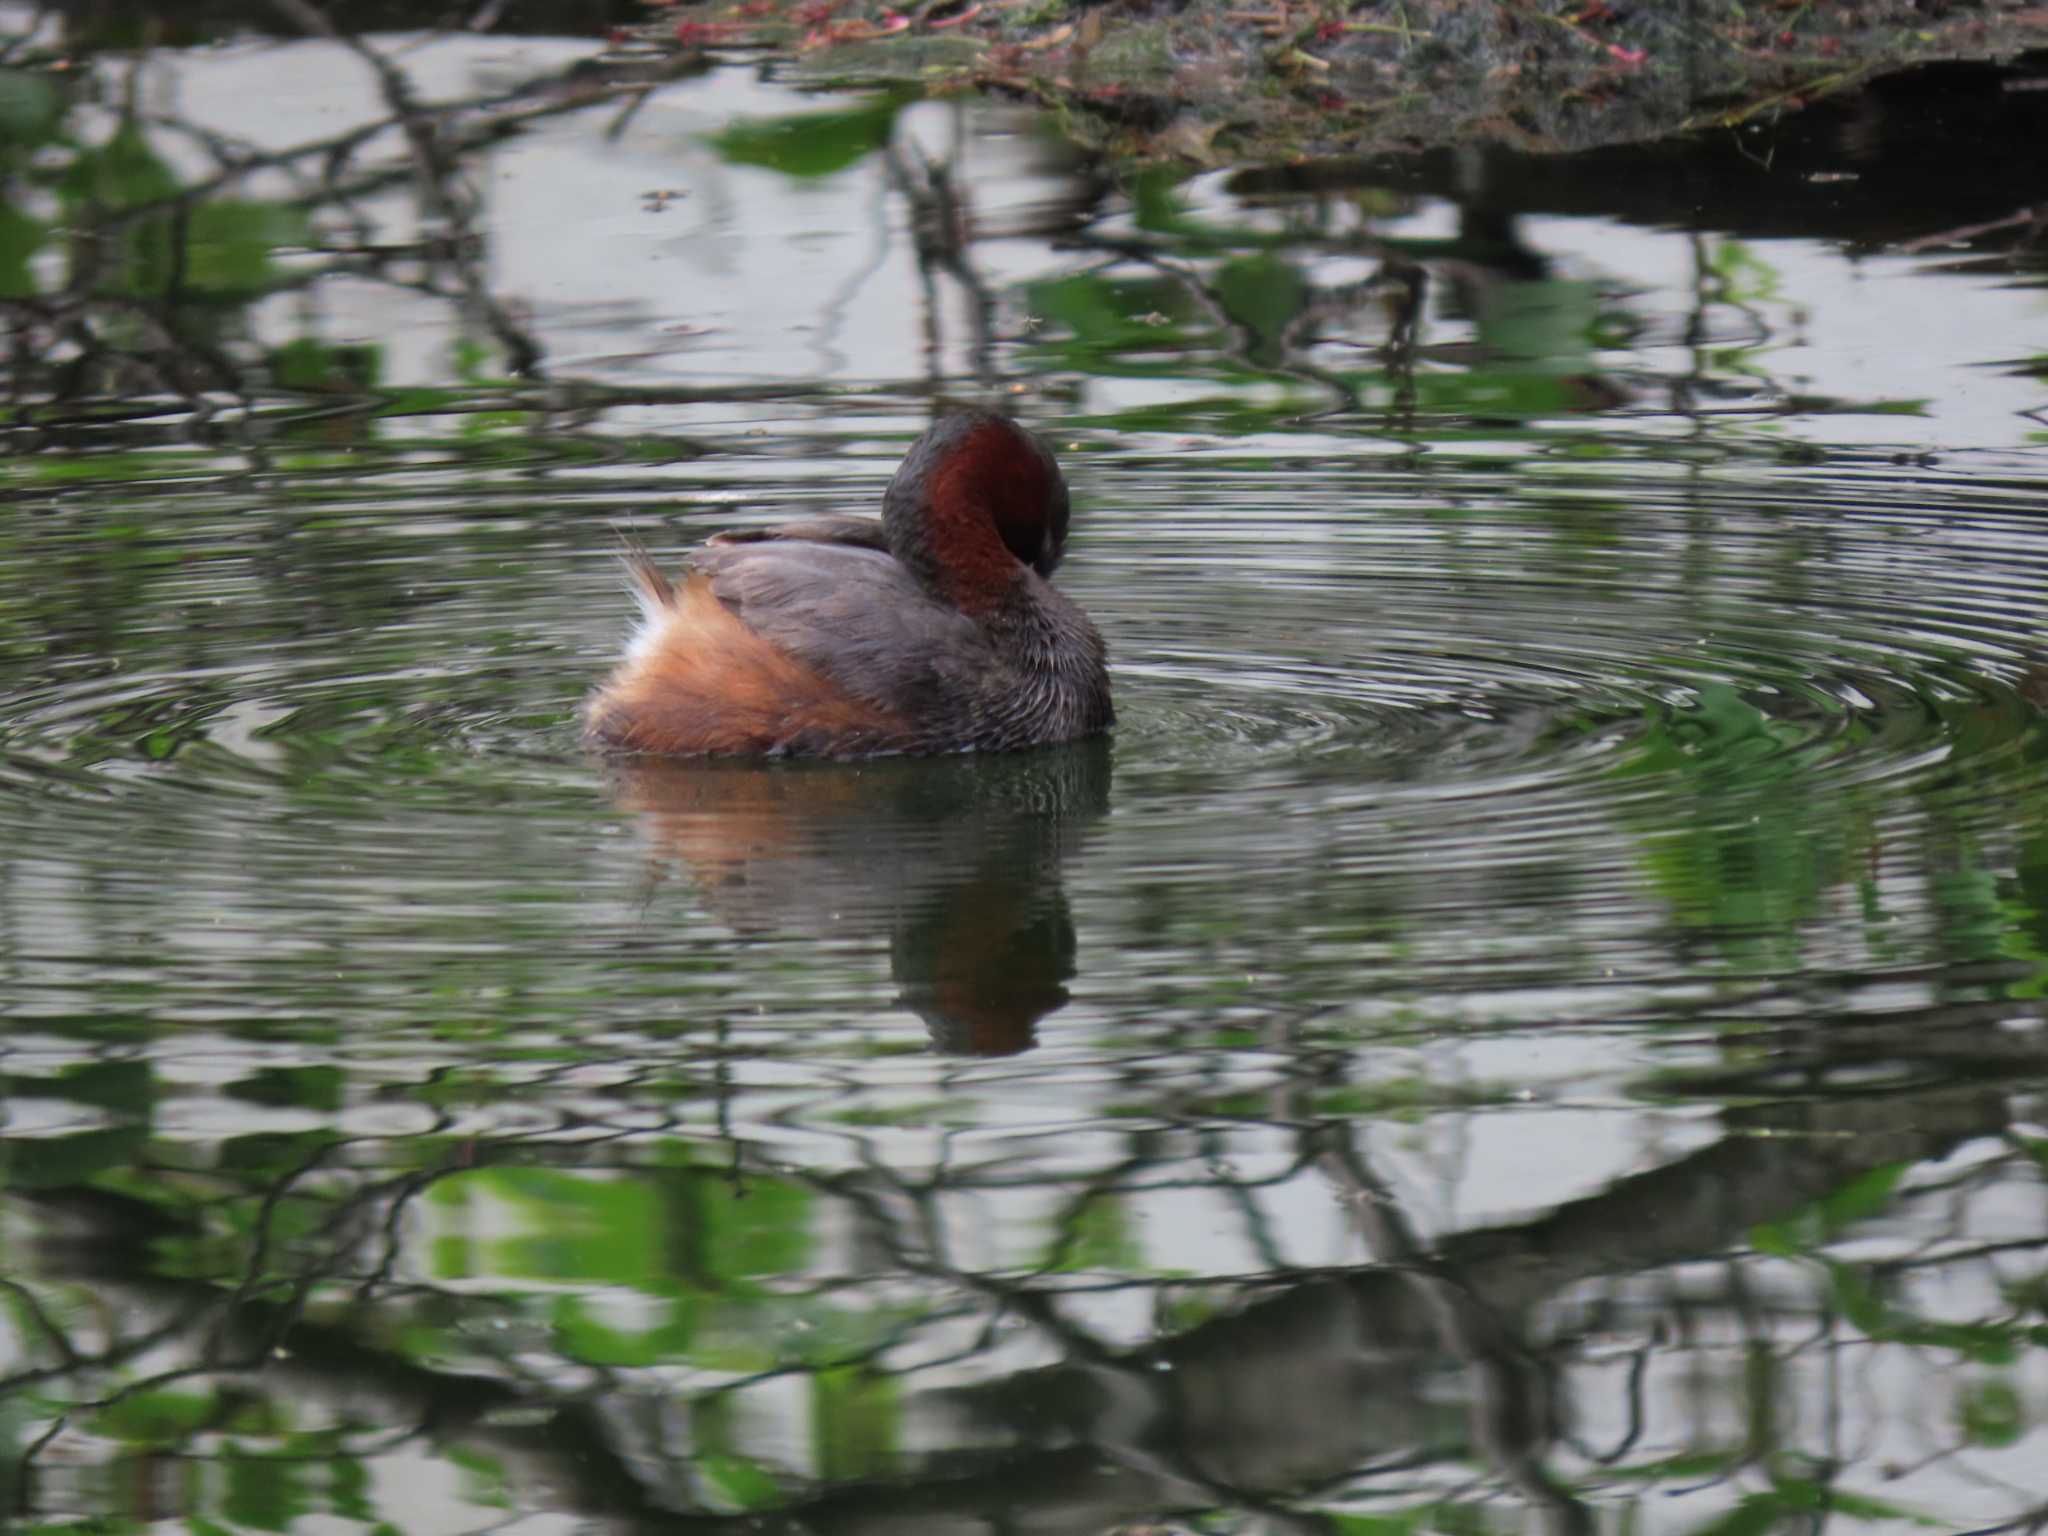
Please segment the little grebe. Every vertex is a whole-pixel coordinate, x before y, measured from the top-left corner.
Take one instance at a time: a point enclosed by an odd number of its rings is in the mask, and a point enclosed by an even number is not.
[[[885,493],[882,518],[830,517],[764,529],[716,533],[690,557],[678,586],[637,553],[629,558],[644,618],[625,659],[586,706],[587,737],[611,749],[672,755],[751,754],[838,757],[1024,748],[1085,738],[1113,724],[1103,641],[1083,611],[1046,581],[1063,554],[1069,520],[1068,489],[1053,455],[1035,435],[993,413],[965,412],[938,421],[913,445]]]

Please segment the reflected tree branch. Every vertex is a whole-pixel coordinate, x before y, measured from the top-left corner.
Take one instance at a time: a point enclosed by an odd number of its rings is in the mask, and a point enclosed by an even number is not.
[[[1383,1262],[1396,1266],[1422,1299],[1434,1320],[1444,1353],[1462,1363],[1474,1382],[1470,1408],[1474,1445],[1504,1479],[1544,1513],[1546,1528],[1565,1536],[1578,1536],[1593,1529],[1593,1516],[1582,1501],[1567,1493],[1542,1465],[1543,1454],[1556,1439],[1558,1388],[1553,1369],[1527,1346],[1496,1310],[1484,1304],[1471,1282],[1428,1254],[1403,1216],[1391,1191],[1369,1171],[1349,1139],[1338,1139],[1325,1163],[1338,1187],[1348,1193],[1354,1218]]]
[[[2017,244],[2021,250],[2038,244],[2048,232],[2048,204],[2030,204],[2002,217],[1963,225],[1900,242],[1895,248],[1902,254],[1915,255],[1975,241],[1986,235],[2009,229],[2019,229],[2024,232]]]
[[[140,54],[119,85],[118,117],[126,131],[181,134],[212,161],[210,172],[170,193],[105,203],[88,198],[74,218],[62,291],[0,301],[9,347],[7,398],[37,408],[89,398],[156,397],[182,405],[188,437],[207,439],[226,404],[236,412],[226,435],[261,467],[263,451],[249,379],[262,366],[245,355],[251,337],[220,333],[236,312],[187,292],[194,216],[223,195],[266,172],[286,178],[293,206],[323,219],[305,260],[269,278],[264,295],[309,290],[337,273],[452,302],[495,342],[513,376],[537,374],[543,357],[537,338],[488,287],[478,205],[463,168],[470,156],[536,118],[576,111],[624,93],[638,97],[678,70],[674,59],[570,65],[469,100],[425,106],[398,65],[361,40],[347,37],[306,0],[276,0],[279,14],[364,60],[384,97],[385,113],[336,134],[276,150],[139,105],[136,84],[149,56]],[[424,237],[401,245],[378,241],[377,218],[364,200],[402,181],[413,188],[426,226]],[[406,144],[403,164],[358,166],[365,149],[395,129]],[[163,261],[137,292],[136,241],[155,242]],[[17,445],[32,452],[42,440],[32,433]]]
[[[409,147],[416,174],[415,186],[421,203],[440,224],[446,266],[454,272],[470,314],[486,325],[504,350],[508,369],[517,378],[538,372],[543,355],[537,341],[513,323],[484,281],[479,255],[483,239],[474,225],[478,205],[474,193],[462,183],[456,158],[442,142],[433,122],[419,107],[407,77],[367,43],[334,27],[325,14],[306,0],[271,0],[274,9],[312,35],[326,37],[355,53],[371,69]]]
[[[1233,1307],[1130,1348],[1076,1321],[1067,1297],[1088,1294],[1053,1267],[1016,1276],[955,1258],[940,1196],[1014,1185],[969,1168],[911,1181],[878,1159],[842,1174],[807,1168],[737,1140],[745,1176],[809,1188],[861,1229],[869,1274],[916,1279],[925,1301],[847,1349],[708,1385],[691,1399],[704,1404],[774,1379],[853,1369],[883,1378],[956,1368],[988,1345],[1002,1319],[1024,1319],[1060,1362],[922,1395],[925,1402],[1004,1433],[972,1474],[936,1465],[895,1483],[827,1486],[757,1520],[774,1530],[836,1530],[855,1508],[894,1509],[908,1531],[942,1508],[1085,1504],[1107,1520],[1195,1504],[1228,1504],[1291,1532],[1333,1529],[1303,1498],[1443,1462],[1459,1450],[1431,1430],[1422,1386],[1452,1360],[1466,1371],[1468,1444],[1561,1532],[1584,1529],[1584,1505],[1542,1467],[1544,1448],[1557,1442],[1557,1373],[1571,1358],[1574,1334],[1538,1344],[1513,1322],[1594,1277],[1622,1278],[1708,1253],[1875,1166],[1930,1159],[2004,1119],[1998,1094],[1919,1095],[1912,1115],[1846,1105],[1731,1116],[1725,1141],[1528,1222],[1422,1241],[1340,1121],[1297,1124],[1299,1158],[1347,1200],[1377,1256],[1371,1264],[1245,1276]],[[722,1515],[676,1508],[687,1445],[654,1436],[630,1451],[620,1437],[669,1386],[661,1374],[606,1367],[585,1387],[523,1365],[518,1328],[452,1375],[389,1357],[383,1342],[414,1312],[465,1300],[399,1277],[400,1212],[440,1179],[544,1155],[564,1168],[609,1166],[645,1139],[689,1133],[681,1121],[576,1114],[559,1123],[573,1146],[519,1136],[457,1147],[436,1167],[376,1174],[373,1138],[303,1156],[256,1192],[246,1260],[230,1283],[148,1279],[111,1246],[79,1245],[95,1286],[146,1326],[101,1348],[49,1339],[42,1382],[77,1381],[72,1413],[177,1380],[239,1377],[333,1399],[341,1423],[359,1422],[351,1398],[372,1388],[388,1402],[376,1436],[352,1440],[358,1456],[420,1437],[498,1447],[536,1476],[565,1477],[578,1509],[645,1530],[738,1530]],[[1140,1132],[1119,1160],[1092,1173],[1051,1222],[1056,1266],[1087,1203],[1152,1181],[1171,1146]],[[193,1341],[189,1360],[100,1392],[87,1378],[176,1341]],[[1644,1433],[1642,1351],[1630,1366],[1631,1425],[1601,1464],[1614,1465]],[[140,1224],[100,1198],[53,1192],[74,1222]],[[1799,1312],[1756,1313],[1750,1332],[1765,1348]],[[1182,1278],[1137,1275],[1115,1283],[1164,1291]],[[281,1246],[287,1210],[299,1234]],[[869,1284],[860,1274],[821,1287]]]
[[[923,296],[925,351],[934,387],[943,377],[943,333],[940,296],[935,274],[950,276],[967,298],[969,309],[969,353],[977,381],[985,387],[994,383],[993,336],[994,297],[966,257],[972,238],[972,212],[955,176],[960,151],[957,116],[954,158],[934,161],[913,145],[917,171],[912,171],[909,155],[893,141],[882,152],[887,181],[905,201]]]

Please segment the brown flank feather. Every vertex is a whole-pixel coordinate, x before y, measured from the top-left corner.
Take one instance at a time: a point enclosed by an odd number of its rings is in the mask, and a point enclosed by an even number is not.
[[[713,594],[708,577],[691,572],[679,590],[638,551],[627,557],[654,632],[642,640],[586,707],[586,726],[591,739],[620,750],[675,755],[767,754],[902,750],[913,744],[913,732],[900,717],[848,695],[753,631]]]

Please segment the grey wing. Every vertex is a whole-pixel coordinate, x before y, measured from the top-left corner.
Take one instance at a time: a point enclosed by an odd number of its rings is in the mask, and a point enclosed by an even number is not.
[[[960,696],[995,659],[983,634],[971,620],[929,597],[894,557],[862,544],[810,538],[772,538],[759,541],[706,544],[692,556],[691,567],[709,577],[713,593],[759,635],[852,693],[892,709],[921,715]]]
[[[887,547],[880,521],[873,518],[844,515],[834,515],[756,528],[723,530],[710,536],[706,543],[719,546],[777,541],[799,541],[841,544],[886,551]]]

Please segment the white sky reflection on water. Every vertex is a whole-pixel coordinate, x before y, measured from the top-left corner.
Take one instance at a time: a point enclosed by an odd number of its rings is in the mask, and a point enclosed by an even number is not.
[[[1222,173],[1174,189],[1179,231],[1146,228],[1121,189],[1061,236],[1027,233],[1078,179],[1015,109],[926,103],[898,127],[936,157],[961,140],[997,337],[993,387],[1056,435],[1082,507],[1066,584],[1112,636],[1123,725],[1101,777],[1019,766],[1026,817],[974,778],[935,816],[888,769],[699,781],[681,807],[636,803],[573,747],[573,702],[623,634],[614,524],[636,516],[665,555],[714,521],[867,508],[935,388],[978,392],[964,294],[944,277],[935,357],[905,208],[876,156],[812,181],[722,159],[709,141],[732,120],[843,108],[736,67],[528,124],[475,158],[491,294],[541,341],[548,388],[702,389],[710,399],[590,409],[522,396],[471,357],[492,411],[458,398],[333,439],[282,434],[258,470],[222,446],[178,481],[52,492],[6,573],[72,583],[104,633],[45,608],[4,733],[0,883],[12,1153],[147,1121],[125,1188],[217,1190],[238,1221],[279,1154],[278,1197],[434,1172],[364,1277],[475,1306],[419,1366],[518,1367],[574,1395],[609,1371],[652,1464],[700,1435],[810,1476],[846,1450],[788,1340],[903,1326],[901,1447],[953,1450],[1015,1429],[945,1395],[1071,1365],[1077,1443],[1115,1446],[1104,1482],[1153,1470],[1159,1404],[1128,1376],[1202,1361],[1094,1358],[1001,1293],[1031,1283],[1112,1350],[1167,1345],[1210,1281],[1250,1315],[1273,1288],[1313,1312],[1338,1267],[1372,1299],[1346,1329],[1242,1356],[1249,1383],[1172,1399],[1227,1414],[1281,1384],[1241,1440],[1303,1409],[1335,1426],[1408,1411],[1445,1487],[1474,1475],[1465,1416],[1498,1382],[1449,1342],[1379,1344],[1370,1326],[1439,1277],[1365,1220],[1393,1210],[1429,1255],[1495,1240],[1471,1265],[1577,1411],[1575,1447],[1623,1444],[1623,1359],[1642,1363],[1653,1458],[1745,1445],[1766,1354],[1799,1456],[1854,1442],[1850,1471],[1948,1519],[2000,1517],[2048,1418],[2043,1352],[2016,1330],[2009,1363],[1911,1321],[1997,1333],[2038,1275],[1991,1248],[2048,1231],[2034,1151],[2039,737],[2029,691],[2042,658],[2041,383],[2002,365],[2048,346],[2041,289],[1801,240],[1746,241],[1697,351],[1686,343],[1701,263],[1732,255],[1724,237],[1540,215],[1516,226],[1553,285],[1443,269],[1415,337],[1426,408],[1331,411],[1330,374],[1378,366],[1387,305],[1337,306],[1256,367],[1261,311],[1189,297],[1278,266],[1331,295],[1377,270],[1341,239],[1269,249],[1304,209],[1237,200]],[[280,146],[374,116],[362,63],[322,46],[239,43],[144,66],[147,105]],[[460,382],[461,305],[350,274],[252,307],[266,349],[303,336],[380,348],[379,392]],[[1065,1000],[973,1058],[911,1003],[934,958],[1015,964],[1019,932]],[[585,44],[380,38],[428,101],[504,87],[584,55]],[[424,1530],[473,1527],[475,1487],[403,1451],[370,1478]],[[1338,231],[1413,246],[1458,235],[1455,209],[1336,194],[1315,211]],[[2017,1394],[2017,1444],[1914,1462],[1983,1381]],[[1684,1530],[1740,1507],[1742,1465],[1632,1506],[1643,1529]],[[1109,272],[1105,344],[1068,351],[1083,279]],[[1506,334],[1553,348],[1490,374],[1474,343]],[[368,202],[381,239],[416,228],[402,184]],[[1835,1291],[1848,1264],[1889,1265],[1882,1304]],[[1372,1391],[1296,1388],[1342,1352]],[[1716,393],[1691,417],[1669,399],[1705,356]],[[1553,1465],[1611,1495],[1615,1480],[1572,1448]],[[761,1372],[729,1409],[690,1394]],[[247,1229],[219,1227],[189,1250],[200,1265]],[[116,1453],[85,1427],[78,1464]]]

